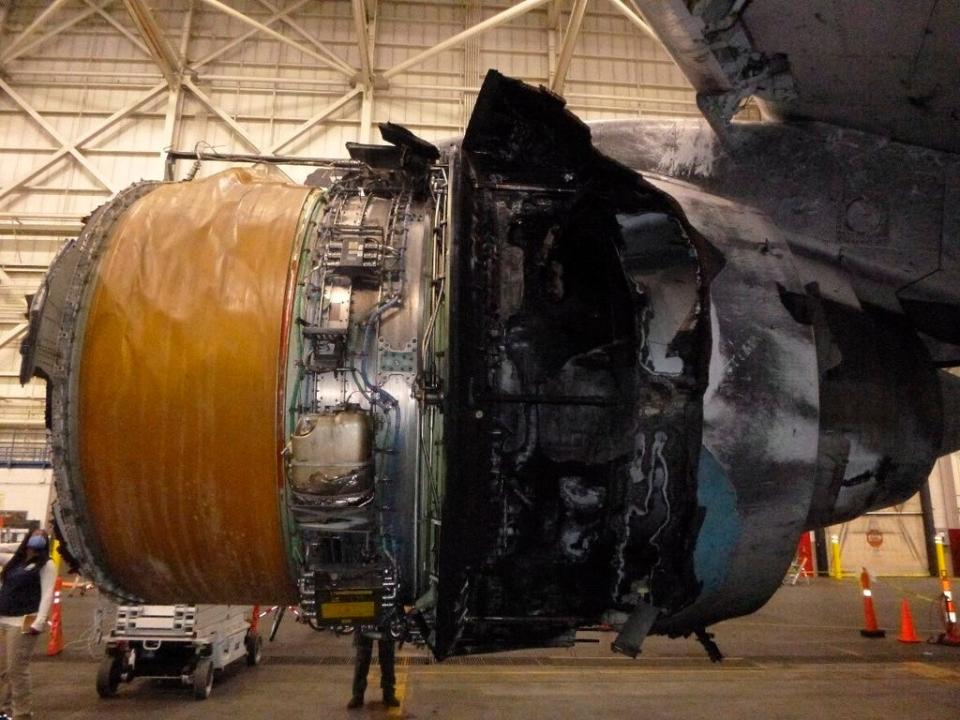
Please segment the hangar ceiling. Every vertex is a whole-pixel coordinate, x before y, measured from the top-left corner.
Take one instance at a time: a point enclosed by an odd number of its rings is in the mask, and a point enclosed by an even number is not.
[[[698,116],[693,89],[636,13],[633,0],[497,0],[172,0],[0,0],[0,455],[0,464],[43,458],[43,387],[20,387],[17,376],[26,302],[64,239],[78,233],[82,217],[133,181],[161,178],[166,148],[342,157],[346,141],[377,141],[374,124],[389,120],[402,123],[430,141],[462,134],[483,75],[489,67],[565,94],[573,111],[587,120]],[[211,162],[199,174],[222,169]]]

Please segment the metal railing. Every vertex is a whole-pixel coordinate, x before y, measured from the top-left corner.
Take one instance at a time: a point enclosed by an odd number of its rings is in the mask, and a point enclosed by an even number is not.
[[[13,468],[17,467],[40,468],[50,468],[52,463],[52,453],[49,434],[45,428],[18,428],[16,429],[0,429],[0,467]]]

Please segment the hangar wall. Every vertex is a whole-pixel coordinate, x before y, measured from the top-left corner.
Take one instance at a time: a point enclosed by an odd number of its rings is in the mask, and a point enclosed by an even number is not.
[[[10,468],[0,468],[0,511],[17,511],[26,512],[27,520],[45,523],[47,519],[49,506],[52,499],[52,471],[48,469]]]
[[[841,565],[845,574],[858,574],[864,566],[874,575],[925,576],[929,574],[927,552],[920,497],[918,493],[903,504],[870,513],[846,523],[829,528],[827,536],[834,534],[839,536],[842,560]]]
[[[903,504],[868,513],[851,521],[826,529],[825,536],[838,535],[841,547],[841,565],[845,573],[859,573],[862,566],[868,568],[873,575],[922,576],[930,574],[931,565],[928,556],[928,544],[924,526],[921,494],[918,493]],[[931,472],[929,483],[932,521],[935,533],[942,535],[947,555],[947,568],[954,566],[953,558],[957,556],[956,539],[960,531],[960,486],[956,481],[960,476],[960,452],[938,460]]]

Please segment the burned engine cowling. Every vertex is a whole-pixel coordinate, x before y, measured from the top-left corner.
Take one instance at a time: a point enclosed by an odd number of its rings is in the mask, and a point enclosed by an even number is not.
[[[589,130],[566,111],[558,98],[494,76],[480,98],[455,164],[453,268],[460,280],[451,302],[459,321],[451,328],[451,392],[446,404],[449,471],[443,521],[437,651],[519,646],[552,641],[578,622],[635,606],[641,597],[669,614],[687,604],[699,593],[690,546],[699,524],[696,481],[709,353],[708,278],[719,269],[718,256],[690,226],[674,202],[636,175],[597,153],[590,144]]]
[[[312,623],[402,626],[404,605],[437,656],[570,643],[577,628],[603,622],[622,628],[615,646],[634,655],[648,632],[682,636],[760,607],[778,587],[803,529],[902,498],[923,481],[934,459],[958,440],[926,429],[941,422],[944,399],[957,404],[960,390],[941,383],[907,324],[824,299],[797,271],[789,247],[767,216],[672,178],[644,178],[595,150],[588,128],[565,108],[561,98],[490,71],[463,141],[441,151],[394,124],[380,127],[388,146],[349,145],[352,161],[328,167],[322,189],[298,186],[268,168],[234,169],[198,181],[137,184],[94,213],[80,237],[59,254],[32,308],[21,376],[47,379],[59,526],[84,571],[114,597],[150,602],[299,604]],[[892,406],[881,413],[847,401],[872,383]]]

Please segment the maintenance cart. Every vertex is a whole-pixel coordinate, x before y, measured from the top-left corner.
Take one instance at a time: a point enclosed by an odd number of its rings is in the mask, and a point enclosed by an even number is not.
[[[199,700],[206,699],[212,691],[215,672],[244,656],[249,666],[259,665],[262,652],[262,640],[258,631],[258,608],[212,605],[124,605],[118,607],[115,625],[108,638],[106,655],[98,670],[96,686],[98,694],[103,698],[111,697],[117,692],[120,682],[130,682],[135,678],[179,679],[184,685],[192,686],[194,697]]]

